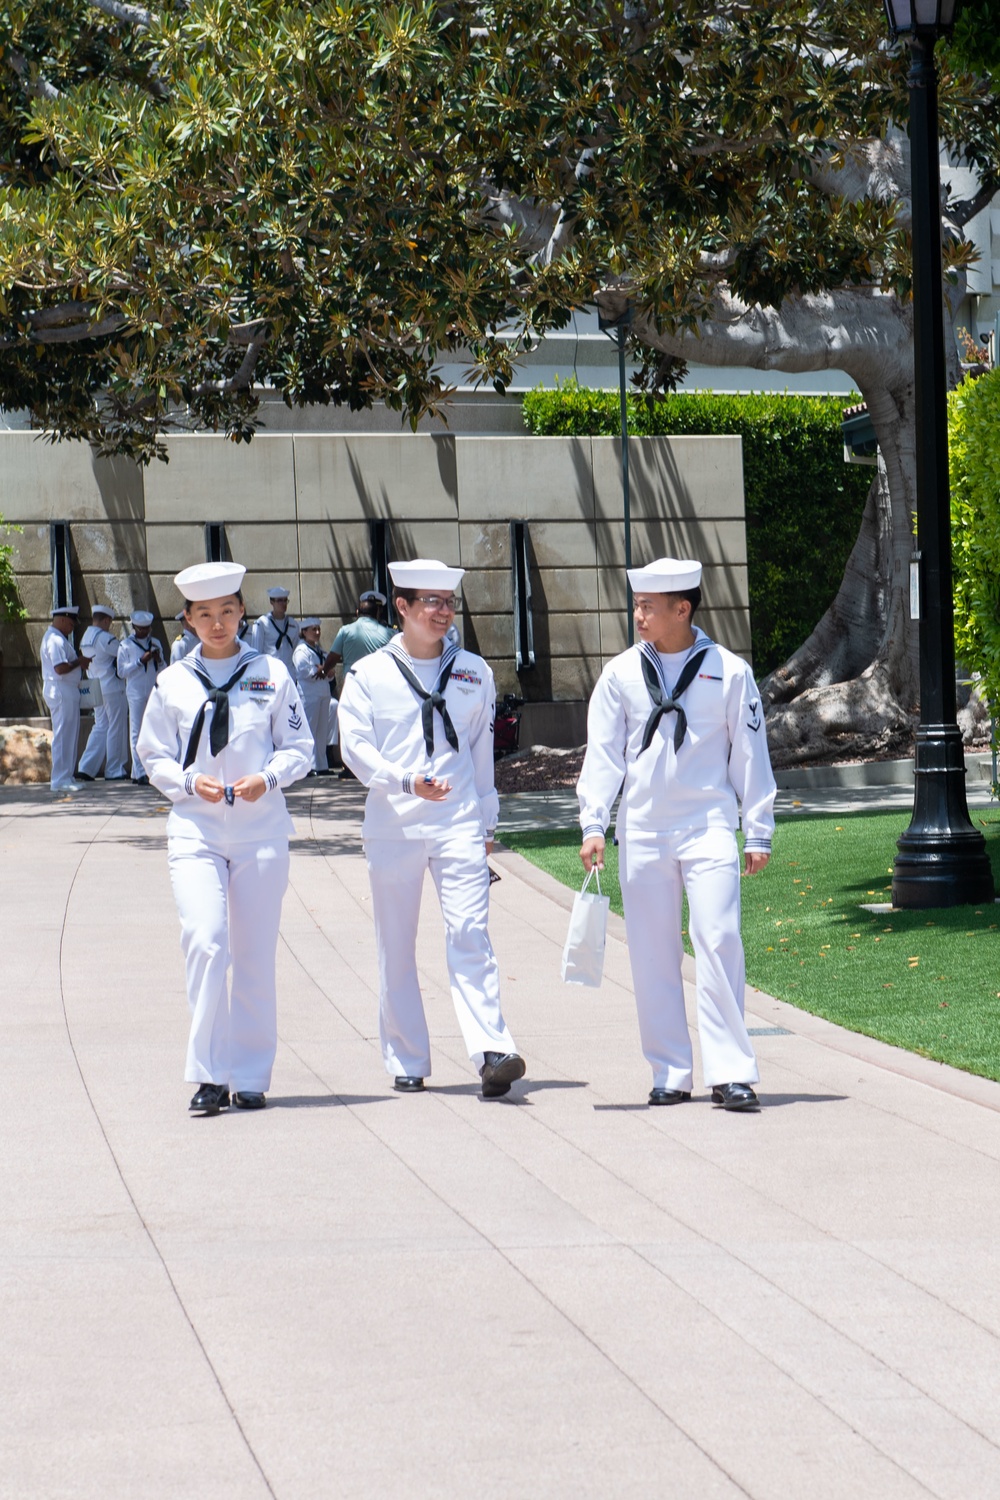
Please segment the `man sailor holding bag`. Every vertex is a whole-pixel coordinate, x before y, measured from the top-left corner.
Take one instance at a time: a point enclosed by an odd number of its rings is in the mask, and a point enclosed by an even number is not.
[[[357,661],[345,677],[339,708],[341,751],[345,763],[368,789],[362,833],[372,890],[380,979],[380,1034],[385,1065],[398,1091],[419,1092],[431,1070],[429,1038],[418,979],[415,949],[421,894],[427,869],[434,880],[446,927],[446,950],[453,1000],[467,1050],[482,1079],[483,1098],[503,1097],[526,1070],[501,1013],[498,968],[488,935],[489,875],[487,856],[500,810],[493,775],[494,682],[486,661],[446,640],[456,609],[455,590],[465,572],[433,559],[389,564],[401,632],[389,644]]]
[[[714,1102],[729,1110],[755,1109],[758,1068],[743,1018],[745,970],[740,930],[739,862],[734,831],[742,807],[745,875],[763,870],[770,856],[775,792],[758,689],[745,661],[712,642],[691,620],[701,600],[701,563],[666,558],[629,572],[639,643],[615,658],[602,672],[588,711],[588,748],[578,786],[584,869],[603,868],[604,837],[619,788],[625,783],[617,823],[622,897],[643,1052],[654,1070],[650,1105],[671,1105],[691,1098],[692,1048],[686,1020],[682,976],[681,899],[686,889],[696,963],[698,1021],[704,1077]]]

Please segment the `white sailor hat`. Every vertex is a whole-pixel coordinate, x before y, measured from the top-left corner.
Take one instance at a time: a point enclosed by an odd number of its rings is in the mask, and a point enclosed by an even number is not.
[[[308,629],[314,627],[320,627],[321,621],[319,617],[311,616],[299,620],[299,625],[301,630]]]
[[[464,575],[464,569],[447,566],[438,560],[418,558],[407,562],[393,562],[389,564],[389,573],[396,587],[404,589],[433,589],[452,590],[456,588]]]
[[[628,580],[634,592],[659,593],[676,593],[691,590],[700,586],[702,575],[702,564],[696,561],[661,558],[643,567],[628,569]]]
[[[175,621],[181,621],[185,620],[186,616],[186,610],[181,610],[176,613],[174,617]]]
[[[115,611],[110,605],[102,603],[95,603],[91,609],[92,616],[96,616],[101,615],[111,619],[115,619]]]
[[[289,595],[289,590],[281,586],[275,586],[268,589],[267,596],[270,600],[288,599]]]
[[[79,606],[74,604],[61,604],[53,607],[51,611],[51,616],[61,615],[70,615],[75,616],[79,614]]]
[[[189,567],[174,577],[174,584],[188,602],[198,602],[225,597],[236,593],[240,590],[246,570],[244,566],[230,562],[207,562]]]
[[[371,589],[362,592],[359,596],[359,601],[362,602],[373,599],[382,604],[387,603],[386,596],[377,590]]]
[[[154,619],[153,614],[147,611],[137,610],[131,614],[131,623],[139,627],[152,626]]]

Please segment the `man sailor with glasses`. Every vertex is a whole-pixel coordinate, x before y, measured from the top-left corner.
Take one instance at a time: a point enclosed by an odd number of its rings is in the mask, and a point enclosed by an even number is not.
[[[400,1092],[419,1092],[431,1070],[430,1044],[418,978],[415,948],[424,873],[429,869],[437,891],[446,928],[446,950],[453,1001],[467,1050],[481,1077],[484,1098],[504,1096],[526,1070],[501,1013],[498,968],[488,934],[489,874],[487,860],[500,810],[493,775],[494,680],[484,659],[445,641],[457,606],[454,592],[465,571],[434,560],[420,559],[389,565],[401,631],[389,644],[357,661],[345,677],[339,708],[341,756],[368,790],[362,834],[372,890],[380,982],[380,1034],[385,1065]]]
[[[756,1109],[758,1067],[744,1021],[745,966],[740,931],[740,872],[735,832],[741,809],[745,839],[743,873],[751,876],[766,867],[771,847],[775,785],[769,761],[761,700],[750,669],[742,659],[712,642],[691,618],[701,602],[701,563],[665,558],[629,572],[639,642],[613,659],[603,670],[589,707],[587,750],[578,786],[584,869],[603,868],[606,831],[619,790],[624,786],[616,823],[623,905],[643,1051],[654,1072],[650,1105],[670,1105],[689,1100],[692,1087],[692,1052],[682,986],[682,891],[688,895],[690,935],[695,954],[698,1023],[704,1079],[714,1102],[727,1110]]]

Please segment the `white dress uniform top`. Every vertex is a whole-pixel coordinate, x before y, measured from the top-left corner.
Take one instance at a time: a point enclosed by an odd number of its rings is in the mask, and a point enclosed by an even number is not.
[[[125,682],[129,718],[131,753],[131,775],[134,782],[147,774],[137,748],[137,743],[145,710],[159,673],[164,669],[165,660],[162,644],[151,635],[141,639],[133,633],[122,642],[118,649],[117,665],[119,674]],[[130,623],[141,628],[153,624],[153,615],[145,611],[135,611]],[[150,649],[157,653],[145,663],[140,659]]]
[[[95,606],[92,612],[95,617],[94,623],[85,630],[79,653],[89,659],[88,676],[100,682],[103,703],[94,710],[94,721],[79,767],[79,772],[95,779],[103,767],[106,780],[119,780],[127,777],[128,733],[128,714],[125,682],[118,674],[117,661],[119,640],[105,625],[96,623],[98,619],[109,622],[114,619],[114,612],[108,607]]]
[[[329,740],[331,695],[329,679],[322,675],[327,654],[319,647],[313,645],[301,638],[293,653],[293,667],[315,748],[315,770],[327,771],[326,749]],[[321,623],[316,617],[302,619],[299,627],[303,630]]]
[[[43,636],[40,653],[43,677],[43,696],[49,708],[52,722],[52,757],[50,786],[53,791],[77,787],[73,777],[78,747],[80,720],[80,705],[79,686],[82,676],[81,667],[59,675],[54,667],[75,661],[78,654],[72,639],[51,624]],[[56,613],[77,615],[78,606],[63,606]]]
[[[197,635],[184,624],[185,618],[184,610],[175,615],[175,619],[182,623],[182,631],[172,644],[170,654],[170,666],[181,660],[187,655],[199,644]]]
[[[768,853],[771,847],[775,788],[767,748],[761,699],[746,662],[713,642],[698,627],[690,650],[665,657],[646,642],[627,649],[604,668],[589,705],[587,751],[577,788],[583,837],[606,832],[617,793],[625,781],[616,827],[625,919],[643,1051],[654,1072],[654,1088],[689,1091],[692,1086],[692,1049],[685,1016],[682,980],[681,899],[686,888],[690,912],[690,934],[696,960],[698,1019],[705,1084],[756,1083],[759,1071],[743,1018],[745,970],[740,928],[740,873],[735,833],[741,805],[746,851]],[[697,586],[698,581],[657,587],[654,566],[628,574],[635,591],[670,592]],[[686,662],[695,675],[673,702]],[[655,694],[669,706],[654,723]]]
[[[255,622],[250,633],[250,643],[259,653],[277,656],[294,678],[295,674],[293,659],[294,651],[300,639],[300,625],[290,614],[277,621],[271,612],[260,616]],[[287,589],[276,587],[268,590],[269,600],[289,598]]]
[[[288,838],[293,826],[280,789],[304,777],[312,765],[313,747],[296,686],[280,663],[239,642],[238,654],[222,659],[205,659],[200,647],[160,675],[147,707],[139,738],[139,754],[154,784],[173,805],[167,823],[169,871],[181,923],[188,996],[192,1017],[185,1076],[189,1082],[229,1085],[233,1090],[267,1092],[276,1049],[275,959],[281,904],[288,877]],[[213,589],[207,599],[237,591],[245,570],[234,564],[204,564],[178,575],[177,585],[188,599],[198,587]],[[210,803],[194,791],[195,778],[207,774],[229,787],[243,776],[260,773],[268,786],[260,800]],[[213,696],[225,688],[228,701],[228,741],[215,752],[211,746],[217,713],[222,728],[223,699]],[[229,574],[192,580],[187,574],[207,574],[213,568]],[[211,680],[207,689],[197,672]]]
[[[495,693],[492,671],[479,655],[445,646],[441,656],[427,660],[410,658],[400,637],[356,663],[345,677],[338,710],[343,761],[368,789],[362,834],[372,889],[380,981],[380,1034],[386,1070],[396,1077],[424,1078],[431,1073],[430,1045],[417,972],[415,946],[424,872],[430,870],[442,909],[452,996],[468,1054],[478,1069],[486,1052],[512,1053],[516,1049],[501,1012],[498,967],[488,934],[489,875],[484,842],[498,822],[499,804],[494,785],[492,733]],[[400,664],[417,677],[425,693],[440,692],[451,726],[452,744],[439,708],[426,715],[433,748],[426,748],[425,704],[400,670]],[[447,779],[453,787],[446,800],[434,802],[415,796],[411,788],[416,775]],[[447,577],[430,583],[407,579],[401,564],[390,566],[396,586],[453,589],[463,570],[447,570]]]

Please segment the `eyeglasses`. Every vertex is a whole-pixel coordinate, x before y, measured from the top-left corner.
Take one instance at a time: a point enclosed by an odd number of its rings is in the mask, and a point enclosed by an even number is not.
[[[424,595],[415,595],[413,601],[430,607],[455,612],[459,606],[460,601],[456,596]]]

